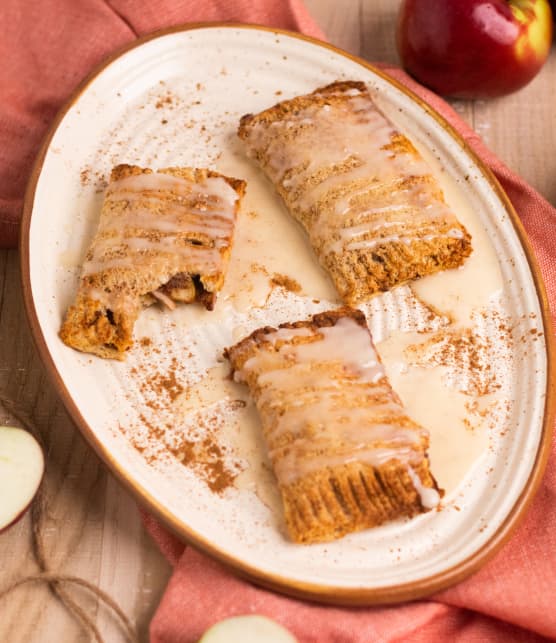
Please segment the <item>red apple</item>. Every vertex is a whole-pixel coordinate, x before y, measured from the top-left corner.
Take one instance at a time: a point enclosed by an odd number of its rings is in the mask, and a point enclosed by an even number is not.
[[[512,92],[524,86],[538,73],[549,53],[552,36],[552,15],[548,0],[404,0],[400,8],[397,36],[398,50],[404,67],[415,78],[440,94],[465,98],[494,97]]]
[[[35,438],[28,432],[19,428],[0,426],[0,533],[15,523],[24,515],[40,485],[44,470],[44,459],[42,450]]]

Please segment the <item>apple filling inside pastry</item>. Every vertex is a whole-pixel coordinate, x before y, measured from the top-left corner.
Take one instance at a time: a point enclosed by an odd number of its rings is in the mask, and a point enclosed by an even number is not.
[[[132,345],[133,327],[141,310],[157,301],[172,310],[179,303],[201,302],[207,309],[212,310],[218,292],[223,284],[232,244],[236,217],[245,188],[245,182],[204,169],[182,168],[165,168],[157,172],[131,165],[118,165],[113,169],[101,211],[99,225],[83,264],[79,288],[74,302],[68,309],[59,334],[65,343],[74,348],[106,358],[121,359]]]

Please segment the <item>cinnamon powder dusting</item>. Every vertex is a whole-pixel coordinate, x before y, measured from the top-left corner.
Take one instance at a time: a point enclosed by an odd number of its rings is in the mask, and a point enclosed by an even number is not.
[[[483,314],[480,321],[496,330],[496,340],[493,334],[480,332],[480,326],[476,328],[445,328],[436,333],[428,340],[423,343],[410,345],[406,350],[407,358],[413,363],[420,366],[429,367],[439,366],[446,367],[451,377],[459,382],[458,389],[465,394],[481,397],[491,394],[500,389],[497,348],[502,345],[511,350],[512,341],[511,328],[504,319],[495,314],[492,319]]]
[[[272,287],[281,287],[288,291],[296,294],[301,292],[302,289],[300,284],[296,280],[292,278],[287,275],[278,273],[274,273],[270,279],[270,283]]]
[[[96,192],[99,193],[104,191],[108,184],[104,173],[96,169],[89,165],[85,165],[80,172],[80,184],[82,188],[93,184]]]
[[[133,446],[150,465],[162,464],[171,459],[192,470],[198,479],[202,480],[213,493],[221,494],[232,485],[243,468],[228,446],[221,439],[224,420],[222,412],[209,410],[200,403],[198,407],[185,414],[180,411],[180,401],[188,397],[190,390],[183,362],[189,356],[171,356],[164,365],[158,359],[159,367],[153,369],[153,364],[157,364],[156,356],[160,356],[162,352],[150,338],[144,337],[137,341],[141,351],[137,358],[144,361],[144,369],[141,365],[130,368],[129,374],[135,381],[141,397],[139,404],[141,409],[137,421],[119,428]],[[246,405],[244,401],[237,400],[225,400],[225,408],[233,412]],[[172,349],[168,341],[165,350]],[[129,400],[137,406],[137,401]]]
[[[224,462],[225,454],[222,447],[210,437],[198,442],[184,439],[178,447],[169,449],[177,459],[194,470],[205,482],[211,491],[219,494],[232,485],[240,471],[226,466]]]
[[[162,396],[168,398],[173,403],[184,390],[183,385],[178,380],[176,376],[176,368],[175,363],[178,361],[173,357],[171,369],[166,374],[158,373],[148,380],[149,387],[154,390]]]

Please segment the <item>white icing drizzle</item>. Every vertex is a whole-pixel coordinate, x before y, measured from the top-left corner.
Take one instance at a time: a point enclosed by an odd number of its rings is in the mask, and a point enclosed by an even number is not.
[[[151,292],[154,297],[160,301],[171,310],[175,310],[176,306],[175,302],[169,297],[159,290],[155,290]]]
[[[120,240],[110,237],[98,240],[95,244],[95,255],[100,255],[98,260],[92,259],[84,263],[83,270],[83,275],[91,274],[116,267],[132,269],[139,264],[153,266],[160,262],[166,263],[168,259],[166,254],[181,259],[182,271],[187,271],[196,274],[210,274],[218,272],[221,268],[220,254],[217,248],[190,244],[178,245],[174,235],[168,235],[156,240],[140,237],[125,237]],[[121,250],[122,254],[109,255],[107,251],[114,251]]]
[[[235,205],[238,197],[235,191],[222,177],[208,177],[201,183],[160,172],[150,174],[144,173],[126,177],[111,183],[107,191],[99,228],[89,256],[83,267],[83,276],[114,268],[126,268],[135,269],[139,266],[159,263],[178,262],[181,270],[196,274],[214,274],[222,271],[222,256],[220,250],[230,245],[235,218]]]
[[[205,178],[201,184],[187,178],[163,172],[153,172],[131,175],[111,182],[106,193],[107,198],[111,198],[115,195],[129,193],[134,194],[152,191],[156,193],[167,191],[175,195],[185,197],[189,199],[192,195],[212,197],[230,206],[234,204],[237,199],[237,194],[224,178],[215,176]]]
[[[408,245],[416,240],[429,241],[441,237],[462,238],[463,234],[455,217],[443,200],[437,184],[431,180],[431,170],[420,155],[392,148],[399,133],[375,106],[368,95],[355,88],[318,95],[322,99],[333,97],[345,99],[324,105],[310,105],[268,125],[261,121],[248,129],[248,145],[250,154],[258,157],[270,179],[277,185],[291,210],[305,225],[314,246],[320,254],[339,254],[346,250],[371,249],[383,243],[400,242]],[[294,136],[289,130],[296,127]]]
[[[342,317],[333,326],[314,329],[306,327],[280,329],[264,335],[264,342],[235,374],[236,381],[253,383],[255,377],[254,394],[263,425],[270,457],[279,481],[285,485],[308,473],[341,464],[355,461],[377,466],[394,459],[406,464],[418,464],[424,456],[423,445],[429,439],[426,430],[409,420],[398,397],[391,388],[367,330],[349,317]]]
[[[426,487],[421,481],[419,477],[412,467],[408,466],[408,473],[416,491],[419,494],[422,506],[426,509],[431,509],[437,507],[440,501],[440,496],[437,490],[431,487]]]

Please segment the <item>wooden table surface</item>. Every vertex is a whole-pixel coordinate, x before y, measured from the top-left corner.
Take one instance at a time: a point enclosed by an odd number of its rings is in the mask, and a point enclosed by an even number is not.
[[[26,323],[22,302],[17,251],[0,251],[0,392],[29,413],[40,430],[47,445],[48,468],[44,486],[48,502],[44,525],[46,549],[52,568],[61,573],[76,575],[98,585],[116,599],[136,625],[142,641],[148,641],[148,624],[170,574],[169,566],[143,529],[134,499],[116,481],[78,432],[57,397],[36,354]],[[548,63],[530,85],[514,95],[491,101],[452,101],[453,106],[477,131],[494,152],[556,206],[556,52],[554,46]],[[306,0],[306,4],[331,42],[370,61],[398,62],[394,41],[395,21],[400,0]],[[34,584],[18,588],[0,604],[0,641],[8,643],[68,642],[89,640],[74,620],[44,586]],[[28,515],[0,538],[0,590],[11,581],[37,570],[31,553],[30,519]],[[109,614],[86,594],[76,589],[74,595],[91,613],[107,642],[124,640]],[[0,408],[0,422],[14,425],[16,419]]]

